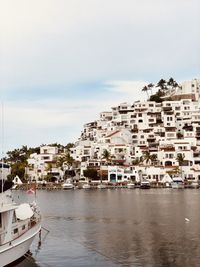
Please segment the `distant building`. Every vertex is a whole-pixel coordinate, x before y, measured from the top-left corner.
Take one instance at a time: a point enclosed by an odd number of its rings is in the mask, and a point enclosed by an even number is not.
[[[168,179],[168,172],[172,178],[175,175],[180,175],[187,180],[196,181],[200,180],[200,79],[192,79],[194,80],[184,82],[181,86],[171,87],[167,96],[163,98],[163,102],[159,103],[152,101],[137,101],[132,104],[124,103],[110,109],[111,111],[101,112],[98,120],[85,124],[83,130],[79,139],[71,150],[71,156],[77,161],[81,162],[81,168],[86,169],[95,160],[98,169],[103,164],[108,170],[108,181],[115,180],[124,180],[133,179],[134,175],[136,180],[139,179],[137,171],[141,171],[143,175],[146,173],[148,179],[152,182],[162,182],[162,179]],[[103,158],[105,149],[109,156],[107,159]],[[183,158],[183,162],[177,161],[180,154]],[[154,156],[146,160],[145,155]],[[83,179],[83,173],[81,169],[81,176]],[[128,168],[131,172],[126,172]]]

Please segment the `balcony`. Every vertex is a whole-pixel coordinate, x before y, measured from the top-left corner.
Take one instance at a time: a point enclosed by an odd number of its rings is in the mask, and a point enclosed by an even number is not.
[[[163,111],[165,112],[172,111],[172,107],[163,107]]]
[[[156,148],[157,150],[159,143],[157,142],[152,142],[148,144],[149,146],[149,148],[155,149]]]
[[[160,147],[160,150],[167,151],[165,152],[171,151],[175,151],[175,147],[171,146],[163,146],[165,147]]]

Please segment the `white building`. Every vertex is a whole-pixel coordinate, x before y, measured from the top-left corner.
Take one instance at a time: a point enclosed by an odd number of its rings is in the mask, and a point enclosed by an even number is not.
[[[64,174],[62,170],[56,166],[56,163],[59,156],[58,152],[58,148],[54,146],[43,146],[40,148],[40,152],[38,155],[37,153],[31,154],[28,160],[28,166],[26,169],[26,173],[30,181],[34,180],[39,181],[37,180],[42,180],[49,174],[57,180],[58,180],[62,179]]]
[[[156,180],[154,176],[158,175],[157,181],[161,181],[167,171],[180,166],[177,157],[180,153],[184,158],[182,169],[184,169],[185,177],[197,177],[196,173],[198,173],[200,161],[200,102],[199,93],[200,80],[195,79],[188,82],[184,82],[181,87],[177,87],[172,100],[166,100],[161,103],[157,103],[153,101],[137,101],[133,104],[123,103],[118,106],[112,108],[112,112],[101,112],[99,120],[85,125],[84,130],[80,139],[72,150],[72,155],[75,160],[85,161],[85,167],[90,160],[101,160],[103,151],[107,150],[112,158],[112,163],[131,166],[133,160],[140,160],[144,155],[148,151],[157,158],[154,168],[156,172],[154,175],[151,166],[152,162],[149,161],[148,171],[152,172],[152,174],[148,174],[151,180]],[[109,175],[114,175],[109,167],[108,180],[112,180]],[[195,171],[191,171],[191,167],[195,167]],[[140,162],[140,165],[145,163]],[[123,167],[121,170],[123,174]]]

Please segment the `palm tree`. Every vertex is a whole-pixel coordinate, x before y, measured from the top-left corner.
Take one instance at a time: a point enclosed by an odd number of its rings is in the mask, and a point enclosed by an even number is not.
[[[154,85],[155,84],[151,83],[147,85],[148,90],[150,90],[151,92],[151,96],[153,93],[152,92],[152,87],[153,89]]]
[[[160,91],[165,91],[167,89],[166,85],[166,81],[163,79],[162,79],[157,83],[156,87],[158,87],[162,90]]]
[[[182,168],[184,162],[185,156],[184,154],[178,153],[176,159],[178,161],[181,174],[181,177],[183,173]]]
[[[64,166],[65,162],[68,168],[72,166],[75,160],[71,157],[69,152],[68,152],[64,154],[58,157],[57,156],[56,163],[56,167],[63,171],[64,173]],[[65,170],[66,172],[66,169]]]
[[[172,78],[170,78],[167,83],[167,85],[168,85],[174,88],[179,87],[178,83]]]
[[[144,86],[142,89],[143,92],[146,92],[147,96],[148,100],[149,98],[149,96],[148,92],[150,88],[147,87],[149,86]]]
[[[74,146],[74,144],[73,143],[69,143],[64,147],[68,153],[69,151],[70,153],[70,148],[73,148]]]
[[[134,160],[132,162],[133,165],[139,165],[142,161],[143,163],[143,157],[139,157],[141,158],[137,158]]]
[[[106,160],[107,164],[110,160],[111,155],[110,152],[108,150],[104,149],[102,156],[102,158]]]
[[[172,77],[168,80],[167,85],[168,85],[173,87],[175,83],[175,81]]]
[[[63,160],[65,164],[66,162],[69,168],[70,165],[70,168],[73,164],[75,160],[74,161],[73,157],[71,157],[69,152],[67,152],[64,156]]]
[[[167,83],[167,85],[171,87],[171,89],[177,89],[175,88],[180,87],[178,83],[172,78],[170,78]]]
[[[50,163],[48,163],[45,169],[47,174],[46,177],[46,179],[49,183],[49,179],[50,180],[52,176],[51,171],[52,173],[52,164]]]
[[[157,155],[156,154],[152,154],[150,157],[150,159],[152,163],[156,163],[157,161]]]
[[[61,157],[57,157],[56,160],[56,167],[61,169],[62,171],[63,167],[63,163],[66,161],[65,156],[59,156]]]
[[[150,163],[151,159],[151,155],[149,151],[145,151],[143,154],[143,158],[145,161],[147,165],[149,161]]]
[[[185,155],[180,153],[178,153],[176,158],[177,162],[178,160],[179,166],[183,166],[184,158],[185,160]]]

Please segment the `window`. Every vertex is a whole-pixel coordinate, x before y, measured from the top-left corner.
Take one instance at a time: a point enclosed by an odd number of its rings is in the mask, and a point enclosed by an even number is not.
[[[167,117],[167,121],[172,121],[172,117]]]
[[[18,228],[15,228],[13,232],[14,232],[14,234],[18,233]]]
[[[49,156],[45,156],[44,155],[43,160],[49,160],[51,158]]]
[[[122,176],[120,175],[118,175],[117,178],[118,180],[122,180]]]

